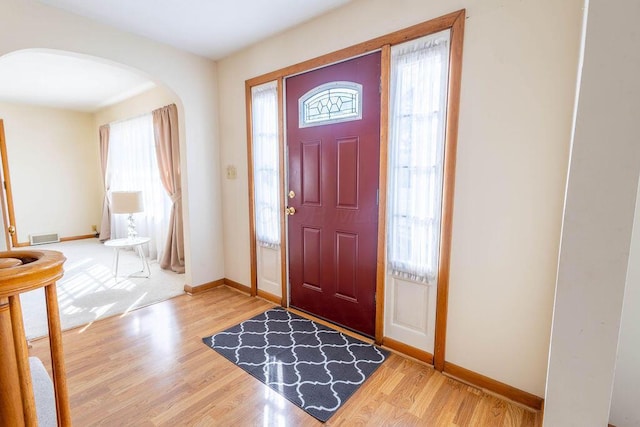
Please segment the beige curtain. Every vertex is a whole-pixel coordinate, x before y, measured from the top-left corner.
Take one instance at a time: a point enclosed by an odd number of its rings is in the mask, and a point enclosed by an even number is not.
[[[104,241],[109,240],[111,236],[111,217],[108,194],[109,194],[109,181],[106,175],[107,173],[108,150],[109,146],[109,133],[110,129],[108,124],[99,127],[100,158],[104,189],[105,194],[104,195],[102,216],[100,229],[99,240]]]
[[[164,251],[160,263],[161,268],[170,269],[181,274],[185,272],[182,202],[180,162],[177,109],[175,103],[153,111],[154,133],[158,165],[162,182],[172,201],[172,205],[169,223],[169,231]]]

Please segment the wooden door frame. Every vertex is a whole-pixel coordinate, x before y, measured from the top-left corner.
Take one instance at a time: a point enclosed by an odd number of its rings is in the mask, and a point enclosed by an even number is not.
[[[282,291],[281,306],[288,306],[287,247],[284,210],[286,182],[285,170],[283,81],[287,77],[360,56],[377,50],[381,50],[381,109],[380,132],[379,201],[376,288],[376,316],[375,339],[376,343],[394,348],[433,365],[439,371],[445,370],[445,354],[447,323],[449,275],[452,229],[457,138],[458,134],[459,108],[462,66],[462,51],[466,10],[458,11],[355,45],[256,77],[245,81],[249,196],[251,270],[251,295],[260,295],[257,285],[257,256],[256,252],[254,192],[251,103],[251,87],[277,80],[278,90],[280,165],[281,222],[281,263]],[[445,146],[441,234],[438,274],[434,355],[384,337],[385,258],[387,180],[390,71],[390,50],[392,46],[447,29],[451,30]]]
[[[2,166],[2,172],[1,179],[3,187],[0,197],[1,209],[4,225],[4,234],[8,250],[19,246],[17,239],[17,232],[15,226],[15,214],[11,182],[9,170],[9,164],[7,154],[6,141],[4,127],[4,122],[0,118],[0,154]],[[13,232],[10,231],[13,226]]]

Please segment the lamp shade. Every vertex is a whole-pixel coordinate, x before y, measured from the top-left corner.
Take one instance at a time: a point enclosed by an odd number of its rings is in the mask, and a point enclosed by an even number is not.
[[[111,209],[113,214],[127,214],[141,212],[144,210],[144,205],[142,195],[142,191],[113,191],[111,194]]]

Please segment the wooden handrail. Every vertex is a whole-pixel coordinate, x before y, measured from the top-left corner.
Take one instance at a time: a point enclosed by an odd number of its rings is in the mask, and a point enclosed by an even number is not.
[[[59,426],[71,426],[70,408],[66,383],[66,377],[56,287],[56,281],[63,276],[63,265],[66,259],[61,252],[42,250],[23,250],[19,251],[0,252],[0,425],[25,426],[38,426],[36,409],[28,358],[28,353],[19,295],[24,292],[44,287],[46,302],[54,389],[55,393],[57,420]]]

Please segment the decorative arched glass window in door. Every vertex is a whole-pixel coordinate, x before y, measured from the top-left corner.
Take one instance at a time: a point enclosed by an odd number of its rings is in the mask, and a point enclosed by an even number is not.
[[[317,86],[299,98],[299,127],[302,128],[362,119],[362,85],[358,83],[345,81],[334,81]]]

